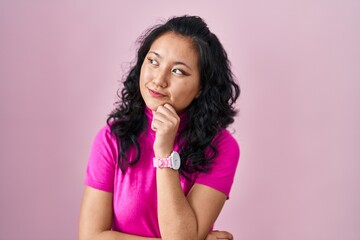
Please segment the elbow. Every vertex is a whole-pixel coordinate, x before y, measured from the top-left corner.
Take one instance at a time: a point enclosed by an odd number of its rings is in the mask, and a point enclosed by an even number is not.
[[[177,224],[177,226],[173,226],[171,229],[164,226],[164,228],[160,228],[161,235],[161,239],[164,240],[196,240],[200,239],[198,235],[197,226],[196,224],[187,222],[185,224],[183,223]]]
[[[79,233],[78,240],[100,240],[105,238],[103,238],[104,232],[97,232],[99,233],[94,233],[88,234],[90,233],[80,235]]]

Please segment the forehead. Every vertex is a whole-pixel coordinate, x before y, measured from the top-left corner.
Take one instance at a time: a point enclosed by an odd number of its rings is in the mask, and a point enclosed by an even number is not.
[[[197,63],[198,58],[198,54],[193,41],[191,38],[187,37],[171,32],[167,32],[156,39],[150,47],[150,51],[154,51],[164,58],[168,58],[175,61],[184,61]]]

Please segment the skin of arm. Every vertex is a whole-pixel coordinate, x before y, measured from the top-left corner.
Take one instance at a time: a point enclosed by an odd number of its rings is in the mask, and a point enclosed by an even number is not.
[[[158,209],[159,223],[162,239],[205,239],[222,208],[226,199],[225,194],[204,185],[199,184],[195,184],[186,198],[179,182],[179,176],[178,172],[171,169],[159,169],[157,172],[158,200]]]
[[[195,184],[186,198],[183,192],[180,183],[178,171],[167,168],[157,168],[157,176],[158,216],[162,239],[168,240],[187,239],[205,239],[210,229],[220,212],[226,200],[226,195],[212,188],[199,184]],[[173,149],[174,141],[179,124],[180,119],[172,106],[166,103],[164,106],[159,106],[156,112],[153,112],[153,118],[152,127],[156,132],[154,146],[155,157],[165,157],[169,156]]]
[[[113,211],[112,204],[112,193],[102,191],[87,186],[85,189],[81,209],[80,215],[79,234],[78,239],[81,240],[150,240],[161,239],[159,238],[147,238],[139,236],[126,234],[115,231],[110,231]],[[232,235],[225,231],[215,231],[208,233],[206,240],[221,239],[232,239]],[[189,201],[195,201],[190,199],[195,198],[198,194],[202,195],[201,185],[195,185],[193,189],[190,192],[188,196]],[[200,208],[197,211],[199,215],[200,219],[206,219],[209,213],[208,209]],[[203,209],[207,213],[202,213]],[[195,205],[194,209],[197,209],[196,204]]]

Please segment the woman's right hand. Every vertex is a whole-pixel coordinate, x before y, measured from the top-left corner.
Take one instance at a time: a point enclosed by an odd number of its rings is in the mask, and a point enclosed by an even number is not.
[[[166,104],[163,106],[159,106],[156,111],[153,112],[153,118],[151,126],[156,133],[156,135],[153,148],[154,148],[154,152],[156,157],[160,157],[161,158],[169,156],[173,150],[174,143],[176,135],[180,122],[180,118],[177,114],[174,108],[170,104]]]
[[[232,240],[234,239],[231,233],[230,233],[226,231],[221,231],[215,230],[217,231],[213,231],[208,234],[205,240],[216,240],[220,239],[227,240]]]

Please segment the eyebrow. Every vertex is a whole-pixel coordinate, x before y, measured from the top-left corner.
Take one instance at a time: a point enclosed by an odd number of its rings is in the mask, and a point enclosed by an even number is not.
[[[174,61],[176,62],[172,62],[176,65],[182,65],[186,67],[191,70],[193,69],[190,67],[190,66],[183,62],[179,61]],[[155,55],[160,58],[162,58],[162,56],[158,53],[154,51],[150,51],[147,53],[151,53]]]

